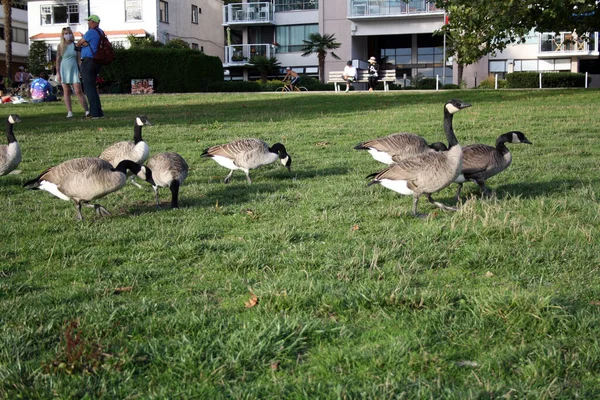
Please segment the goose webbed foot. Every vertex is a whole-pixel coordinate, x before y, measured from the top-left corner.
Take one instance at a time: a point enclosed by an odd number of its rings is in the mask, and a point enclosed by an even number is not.
[[[431,196],[432,195],[427,195],[427,198],[429,202],[435,205],[439,208],[445,211],[450,211],[454,212],[457,211],[457,207],[454,207],[448,206],[434,200]]]
[[[109,216],[112,214],[102,206],[99,204],[86,204],[85,203],[86,207],[94,208],[96,214],[102,217]]]

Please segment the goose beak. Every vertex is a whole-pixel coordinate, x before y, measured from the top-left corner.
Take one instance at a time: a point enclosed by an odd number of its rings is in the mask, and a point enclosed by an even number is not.
[[[521,142],[527,144],[532,144],[532,142],[531,142],[527,139],[525,139]]]
[[[471,104],[465,102],[461,102],[460,107],[459,107],[461,110],[472,106]]]

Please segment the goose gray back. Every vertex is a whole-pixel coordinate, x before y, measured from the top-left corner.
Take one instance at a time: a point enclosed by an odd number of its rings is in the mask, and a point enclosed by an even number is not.
[[[420,136],[410,133],[396,133],[388,136],[374,139],[359,143],[354,149],[359,150],[367,150],[375,160],[389,165],[407,158],[411,158],[422,153],[445,150],[446,146],[442,143],[438,142],[429,145],[425,139]]]
[[[169,187],[172,195],[171,202],[172,208],[178,208],[179,189],[188,175],[189,166],[182,156],[173,152],[163,152],[152,156],[148,160],[146,165],[151,169],[155,183],[153,186],[157,207],[159,206],[159,200],[158,187]]]
[[[99,157],[107,161],[114,167],[118,165],[120,161],[126,160],[130,160],[139,164],[145,163],[149,155],[149,147],[142,137],[142,127],[146,125],[153,126],[145,116],[141,115],[135,118],[133,141],[125,141],[114,143],[104,150]]]
[[[0,176],[6,175],[14,171],[21,161],[21,151],[20,146],[14,135],[14,124],[22,122],[17,114],[12,114],[8,116],[6,124],[6,131],[7,145],[0,145]]]
[[[105,208],[98,204],[88,205],[90,201],[103,197],[122,188],[125,184],[127,178],[126,171],[128,170],[150,183],[154,184],[151,170],[129,160],[123,160],[115,167],[106,161],[99,158],[88,157],[69,160],[48,169],[34,179],[25,183],[24,188],[35,190],[44,190],[61,199],[74,202],[77,212],[77,219],[83,219],[81,212],[81,204],[95,208],[97,214],[103,216],[111,214]]]
[[[456,182],[458,185],[456,196],[457,201],[460,197],[460,193],[464,182],[473,181],[478,184],[483,195],[490,191],[485,185],[486,180],[498,174],[508,168],[512,162],[512,154],[505,144],[507,143],[522,144],[532,144],[526,137],[523,132],[517,131],[511,131],[501,135],[497,138],[495,147],[483,144],[473,144],[463,148],[463,162],[462,173],[457,177]]]
[[[232,175],[235,170],[242,170],[246,175],[248,184],[252,183],[249,175],[249,171],[274,162],[278,160],[290,171],[292,160],[283,144],[277,143],[270,147],[267,143],[259,139],[252,138],[237,140],[224,144],[211,147],[205,150],[200,157],[211,158],[219,164],[231,170],[223,182],[228,183]]]
[[[447,206],[434,200],[431,195],[451,184],[459,174],[462,166],[462,151],[454,133],[452,119],[455,113],[471,105],[455,99],[446,103],[444,107],[444,128],[449,145],[447,151],[436,151],[424,153],[411,158],[402,160],[381,171],[368,176],[371,180],[368,185],[378,184],[403,195],[413,195],[412,215],[417,216],[418,201],[421,195],[426,195],[429,202],[446,211],[455,211],[456,208]]]

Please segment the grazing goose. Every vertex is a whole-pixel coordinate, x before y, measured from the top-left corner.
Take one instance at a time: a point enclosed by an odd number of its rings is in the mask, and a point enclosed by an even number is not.
[[[292,159],[287,153],[283,144],[277,143],[270,147],[264,141],[257,139],[241,139],[224,144],[211,147],[204,151],[200,156],[214,159],[217,163],[231,170],[229,174],[225,177],[224,183],[229,183],[231,176],[235,170],[242,170],[246,175],[248,183],[252,184],[249,174],[249,170],[257,168],[264,165],[273,163],[279,159],[282,164],[290,171]]]
[[[418,216],[417,210],[418,200],[421,195],[426,195],[429,202],[446,211],[456,211],[456,208],[447,206],[434,200],[430,195],[453,183],[461,171],[462,163],[462,150],[455,136],[452,124],[453,114],[471,105],[458,100],[454,99],[444,105],[444,128],[448,141],[449,147],[447,151],[431,152],[421,154],[409,159],[402,160],[379,172],[369,175],[368,178],[373,178],[368,185],[379,184],[401,194],[413,196],[412,215]]]
[[[21,152],[19,144],[14,136],[13,129],[15,123],[20,123],[21,121],[17,114],[12,114],[7,117],[6,129],[7,145],[0,145],[0,176],[7,175],[17,167],[21,160]]]
[[[456,180],[458,187],[456,195],[456,200],[460,199],[460,194],[464,182],[473,181],[479,185],[482,194],[486,194],[489,190],[485,185],[486,180],[508,168],[512,161],[512,155],[504,143],[517,143],[532,144],[521,131],[511,131],[499,136],[496,141],[496,147],[483,144],[473,144],[463,148],[463,163],[462,172]]]
[[[369,140],[358,144],[354,149],[359,150],[367,150],[375,160],[390,165],[401,160],[414,157],[419,154],[436,151],[444,151],[448,149],[445,144],[441,142],[436,142],[429,145],[425,139],[417,135],[409,133],[397,133],[385,137]]]
[[[159,206],[159,202],[158,187],[169,187],[172,195],[171,204],[172,208],[178,208],[178,200],[179,188],[183,183],[187,176],[188,172],[188,165],[181,155],[173,152],[163,152],[155,155],[149,158],[146,165],[152,170],[152,174],[154,181],[153,189],[154,189],[157,207]]]
[[[106,161],[99,158],[79,158],[66,161],[45,171],[38,177],[24,184],[25,188],[34,190],[38,189],[44,190],[61,199],[74,201],[77,212],[77,219],[82,221],[81,204],[95,208],[96,213],[101,216],[111,215],[105,208],[98,204],[87,204],[91,201],[121,189],[125,185],[127,177],[126,171],[129,170],[151,184],[155,184],[152,178],[152,173],[150,169],[128,160],[123,160],[115,167]]]
[[[133,141],[125,141],[114,143],[104,150],[99,157],[100,158],[109,162],[114,168],[123,160],[129,160],[142,165],[147,159],[149,155],[149,146],[142,138],[142,127],[145,125],[153,126],[152,125],[146,116],[139,115],[135,120]],[[142,187],[134,181],[134,176],[131,177],[131,182],[138,187]]]

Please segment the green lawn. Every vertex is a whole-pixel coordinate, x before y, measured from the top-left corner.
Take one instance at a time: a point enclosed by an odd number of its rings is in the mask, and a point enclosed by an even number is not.
[[[2,118],[17,112],[23,121],[14,128],[23,152],[22,174],[0,177],[0,399],[290,398],[299,399],[350,398],[518,398],[600,398],[599,156],[598,129],[599,92],[592,90],[432,92],[203,94],[102,97],[106,118],[98,121],[67,120],[63,103],[2,105]],[[367,153],[352,150],[358,142],[400,131],[416,132],[431,141],[443,140],[443,104],[454,96],[474,105],[454,116],[454,127],[460,144],[494,143],[497,136],[511,130],[522,130],[534,145],[510,145],[514,161],[507,171],[487,181],[496,198],[480,200],[476,184],[464,184],[463,205],[457,213],[444,213],[422,199],[418,211],[430,213],[427,219],[411,217],[411,199],[377,185],[367,187],[366,175],[385,168]],[[45,192],[24,190],[21,185],[47,168],[74,157],[96,156],[112,142],[132,139],[134,116],[145,113],[153,124],[142,132],[152,151],[177,151],[187,160],[191,171],[180,193],[180,210],[169,210],[170,191],[161,189],[162,209],[156,209],[150,185],[141,190],[131,185],[98,201],[114,215],[102,219],[84,207],[84,221],[76,222],[74,206]],[[228,186],[221,182],[229,170],[199,156],[206,147],[246,136],[284,143],[293,160],[291,175],[278,163],[251,172],[252,186],[238,170]],[[452,206],[455,184],[433,197]],[[246,308],[254,292],[259,303]]]

